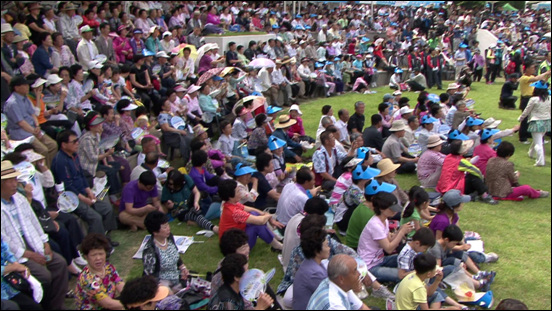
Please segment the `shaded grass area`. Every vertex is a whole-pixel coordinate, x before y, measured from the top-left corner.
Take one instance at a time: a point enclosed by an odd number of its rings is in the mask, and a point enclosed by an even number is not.
[[[522,300],[532,309],[551,309],[551,200],[547,198],[519,202],[503,201],[498,205],[494,206],[474,202],[466,204],[460,214],[460,227],[465,231],[475,231],[481,234],[487,252],[496,252],[500,257],[499,262],[492,264],[483,264],[481,269],[497,271],[497,276],[492,286],[496,305],[501,299],[514,298]],[[393,92],[386,87],[376,88],[377,94],[365,95],[351,93],[346,95],[310,101],[301,104],[306,133],[314,136],[321,116],[322,105],[332,105],[336,118],[339,109],[346,108],[352,115],[354,102],[361,100],[366,103],[366,126],[370,125],[370,116],[376,112],[384,94]],[[142,276],[142,262],[131,258],[138,248],[146,232],[142,231],[135,233],[123,229],[113,233],[113,238],[121,243],[110,258],[124,280]],[[501,129],[510,128],[516,124],[520,110],[498,110],[498,98],[502,84],[486,85],[482,83],[474,83],[469,97],[476,100],[475,110],[482,113],[482,117],[492,117],[502,120]],[[547,166],[540,168],[533,167],[534,161],[528,158],[527,153],[529,146],[520,144],[516,136],[503,139],[514,143],[517,152],[511,159],[521,173],[520,183],[530,185],[537,189],[550,190],[550,145],[545,145]],[[204,274],[209,271],[214,271],[222,257],[218,248],[218,240],[217,235],[208,239],[197,235],[195,240],[204,240],[205,244],[193,244],[182,258],[189,269]],[[271,252],[268,245],[260,240],[250,254],[250,267],[266,271],[276,266],[277,273],[270,284],[275,290],[283,276],[283,271],[276,254]],[[172,221],[170,226],[174,235],[193,235],[201,229]],[[397,178],[403,190],[419,184],[415,175],[401,175]],[[386,308],[383,300],[369,297],[365,301],[368,305]],[[415,105],[418,94],[406,92],[402,95],[411,99],[411,106]],[[172,165],[182,165],[181,159],[175,159]],[[68,307],[72,305],[69,299]]]

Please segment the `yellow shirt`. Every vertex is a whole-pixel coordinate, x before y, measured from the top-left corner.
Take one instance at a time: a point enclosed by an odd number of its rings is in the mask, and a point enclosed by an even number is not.
[[[531,97],[533,95],[534,87],[532,87],[529,85],[533,82],[529,82],[529,79],[533,76],[524,75],[520,77],[519,82],[521,94],[522,98],[523,96],[527,96]]]
[[[425,283],[417,276],[415,272],[410,273],[400,283],[396,293],[396,303],[398,310],[416,310],[419,304],[427,303],[427,292]]]

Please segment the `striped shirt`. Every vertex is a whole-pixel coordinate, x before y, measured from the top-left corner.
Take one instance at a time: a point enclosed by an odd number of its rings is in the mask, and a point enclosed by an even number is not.
[[[323,280],[311,297],[307,306],[307,310],[359,310],[363,304],[361,300],[356,296],[352,290],[345,292],[334,283],[327,279]]]
[[[398,268],[407,271],[412,271],[414,270],[414,266],[413,261],[417,254],[411,247],[408,242],[403,248],[397,258],[398,266]]]

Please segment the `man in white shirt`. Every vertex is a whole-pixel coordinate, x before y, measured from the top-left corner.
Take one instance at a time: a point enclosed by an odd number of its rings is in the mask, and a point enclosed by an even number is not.
[[[355,259],[348,255],[343,254],[339,254],[332,257],[327,267],[328,278],[321,282],[317,289],[312,295],[307,306],[307,310],[370,310],[368,306],[361,301],[354,293],[362,290],[361,276],[357,268],[357,263]]]
[[[303,212],[306,203],[309,198],[307,194],[307,190],[312,191],[311,195],[315,195],[321,188],[317,188],[313,190],[315,182],[314,176],[311,170],[305,167],[303,167],[297,171],[296,178],[296,183],[288,183],[283,189],[277,207],[276,212],[277,220],[286,226],[291,218],[297,214]]]
[[[141,165],[136,166],[131,173],[130,180],[138,180],[141,174],[146,171],[152,171],[155,175],[157,179],[157,183],[156,184],[158,192],[161,193],[163,188],[161,181],[166,181],[168,173],[171,169],[170,167],[166,172],[163,173],[158,166],[159,156],[158,152],[151,152],[146,154],[144,161]]]
[[[305,57],[301,59],[301,64],[297,69],[297,71],[299,75],[305,84],[305,96],[311,96],[314,92],[316,85],[314,78],[311,77],[311,71],[309,67],[309,59]]]
[[[350,138],[347,127],[347,123],[349,119],[349,113],[347,109],[340,109],[338,112],[338,116],[339,120],[334,124],[335,126],[338,130],[340,135],[338,139],[338,141],[345,145],[350,145]]]
[[[292,96],[292,92],[290,82],[282,73],[282,60],[278,59],[276,61],[276,69],[271,73],[273,83],[277,86],[279,90],[282,94],[285,107],[286,106],[290,106],[290,99],[293,100]]]
[[[281,105],[278,101],[278,96],[279,86],[274,84],[272,81],[272,73],[275,69],[272,67],[264,67],[259,70],[258,75],[260,79],[261,83],[261,89],[263,94],[266,98],[270,100],[269,105],[277,106],[281,107]]]
[[[80,28],[80,32],[82,37],[82,39],[77,46],[77,55],[79,63],[83,68],[84,71],[88,70],[90,61],[94,60],[99,53],[97,48],[95,44],[92,40],[93,36],[93,30],[90,26],[86,25]]]

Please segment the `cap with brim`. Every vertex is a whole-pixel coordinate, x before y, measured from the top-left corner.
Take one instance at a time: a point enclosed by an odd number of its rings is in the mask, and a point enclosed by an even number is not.
[[[484,120],[476,118],[469,117],[467,121],[466,122],[466,126],[470,127],[473,126],[478,126],[483,124],[484,122]]]
[[[548,89],[549,87],[548,83],[546,83],[542,80],[538,80],[540,81],[535,82],[529,85],[532,87],[539,89]]]
[[[27,80],[26,80],[24,76],[20,75],[16,75],[16,76],[12,78],[10,82],[10,86],[13,87],[22,85],[26,84],[30,84],[31,83]]]
[[[473,146],[474,145],[474,141],[472,140],[464,140],[462,143],[462,144],[461,148],[459,152],[460,154],[464,154],[470,150]]]
[[[197,137],[207,132],[207,130],[206,128],[199,124],[193,127],[194,136]]]
[[[297,104],[293,104],[290,108],[289,110],[290,112],[292,111],[296,111],[300,114],[298,115],[302,115],[302,113]]]
[[[488,128],[493,129],[497,127],[501,124],[502,120],[495,120],[495,119],[491,117],[487,119],[486,119],[483,125],[484,128]]]
[[[392,127],[388,130],[391,132],[396,132],[406,130],[406,126],[402,120],[398,120],[398,121],[393,122]]]
[[[397,90],[398,91],[393,92],[392,94],[393,96],[397,96],[402,95],[402,92]]]
[[[155,30],[159,28],[159,26],[155,26],[157,25],[150,27],[149,32],[149,34],[152,34]]]
[[[169,36],[173,34],[172,33],[168,31],[165,31],[162,35],[163,39],[165,36]]]
[[[88,25],[86,25],[80,28],[80,32],[81,34],[87,32],[91,32],[94,30]]]
[[[85,117],[85,122],[86,122],[88,126],[95,126],[101,124],[106,120],[98,115],[100,114],[95,114],[94,116],[89,119],[91,120],[86,120],[87,118]]]
[[[241,163],[239,163],[236,168],[236,170],[234,174],[237,178],[238,177],[248,174],[252,174],[258,171],[248,166],[245,166]]]
[[[424,115],[426,116],[423,116],[420,122],[420,124],[431,124],[438,121],[438,120],[428,115]]]
[[[31,149],[29,149],[22,152],[20,153],[26,156],[28,162],[33,162],[38,161],[45,158],[42,154],[37,153]]]
[[[365,170],[362,165],[359,162],[356,167],[352,173],[352,178],[355,180],[359,180],[359,179],[363,180],[367,180],[373,178],[378,175],[381,171],[379,169],[375,169],[368,166]]]
[[[268,146],[271,151],[273,151],[283,147],[286,145],[286,141],[274,136],[270,136],[268,140]]]
[[[151,302],[156,302],[162,300],[168,296],[170,291],[168,287],[164,286],[159,286],[157,290],[156,295],[152,298],[143,302],[136,303],[127,305],[130,308],[136,308],[147,304]]]
[[[31,88],[36,88],[40,87],[40,86],[45,84],[48,81],[42,78],[38,78],[31,86]]]
[[[26,36],[18,35],[17,34],[14,38],[12,43],[17,43],[25,41],[29,40],[28,39]]]
[[[215,81],[220,81],[224,80],[222,77],[218,76],[213,76],[212,80],[213,79]]]
[[[130,27],[126,25],[120,25],[117,30],[120,32],[121,31],[125,29],[129,29]]]
[[[459,205],[462,203],[467,203],[471,201],[471,197],[468,195],[463,195],[460,191],[456,189],[453,189],[448,191],[443,195],[442,200],[446,205],[450,207],[454,207]]]
[[[282,110],[282,108],[277,106],[269,106],[267,110],[267,114],[270,115],[278,112]]]
[[[174,89],[175,92],[185,92],[187,91],[185,87],[181,85],[177,85]]]
[[[400,164],[397,164],[393,163],[391,159],[387,158],[378,162],[377,167],[381,172],[380,173],[377,177],[381,177],[389,174],[397,170],[400,166]]]
[[[491,138],[494,135],[500,132],[500,130],[496,129],[485,129],[481,131],[481,140],[487,140]]]
[[[143,31],[140,29],[134,29],[133,33],[136,34],[143,34]]]
[[[395,73],[400,74],[398,73],[403,73],[403,70],[399,68],[396,68],[395,71]]]
[[[383,96],[383,101],[387,101],[393,98],[394,96],[388,93]]]
[[[372,179],[371,182],[366,185],[365,190],[365,194],[370,195],[374,195],[380,192],[384,192],[391,193],[397,188],[395,185],[384,182],[380,182],[375,179]]]
[[[102,63],[95,60],[93,60],[88,62],[88,68],[91,69],[100,69],[104,66],[103,65]]]
[[[19,172],[15,170],[11,161],[2,161],[1,164],[1,180],[9,179],[18,177],[20,174]]]
[[[139,107],[135,104],[132,103],[130,104],[126,107],[121,110],[123,111],[131,111],[136,109]]]
[[[165,51],[160,51],[156,53],[156,57],[161,58],[167,58],[167,59],[171,57],[168,55],[167,54]]]
[[[357,167],[357,165],[363,162],[364,160],[365,159],[357,158],[353,158],[343,166],[346,168]]]
[[[449,134],[448,137],[449,139],[456,140],[461,140],[466,141],[464,140],[469,140],[469,137],[466,135],[457,130],[455,130]]]
[[[192,85],[188,88],[187,93],[189,94],[193,93],[197,91],[199,91],[199,90],[201,87],[197,85]]]
[[[145,48],[142,52],[142,53],[144,57],[155,56],[155,53],[152,51],[150,51],[146,49]]]
[[[279,118],[278,122],[275,126],[276,129],[286,128],[291,126],[297,123],[297,122],[295,119],[291,119],[289,115],[281,115]]]
[[[371,153],[371,152],[370,148],[366,147],[361,147],[357,149],[357,158],[363,159],[363,161],[364,161],[369,153]]]
[[[444,142],[440,137],[439,135],[430,135],[428,139],[427,146],[428,148],[432,148],[443,144]]]

